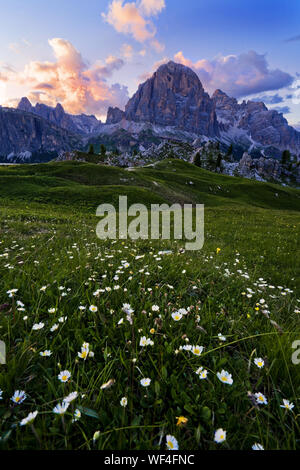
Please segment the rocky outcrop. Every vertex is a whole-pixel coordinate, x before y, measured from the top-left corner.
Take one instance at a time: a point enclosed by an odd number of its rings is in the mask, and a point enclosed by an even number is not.
[[[116,107],[110,107],[108,108],[106,124],[116,124],[120,122],[125,116],[125,112]]]
[[[219,135],[219,129],[216,117],[214,103],[204,89],[197,75],[189,68],[183,65],[172,62],[163,65],[155,72],[153,76],[144,83],[140,85],[138,90],[135,94],[129,101],[125,109],[126,120],[138,122],[148,122],[162,126],[172,126],[192,133],[215,137]]]
[[[13,108],[0,108],[0,156],[4,159],[15,161],[17,156],[24,156],[28,159],[29,154],[41,155],[43,161],[46,155],[50,156],[62,150],[70,150],[75,147],[81,146],[80,140],[77,136],[45,119],[26,111],[11,109]]]
[[[296,155],[300,155],[300,133],[290,126],[285,118],[275,110],[269,110],[263,102],[243,101],[240,105],[235,98],[228,97],[225,93],[220,90],[216,90],[212,97],[215,104],[217,116],[219,122],[221,133],[221,138],[226,138],[226,135],[231,140],[237,142],[246,142],[248,137],[248,143],[249,147],[258,144],[264,147],[270,147],[277,150],[277,157],[283,150],[287,149]]]
[[[89,134],[99,132],[102,124],[95,116],[88,116],[83,114],[79,115],[71,115],[65,112],[61,104],[58,103],[55,108],[42,104],[38,103],[33,107],[27,97],[23,97],[20,102],[17,109],[35,114],[46,119],[60,127],[73,133],[84,134]]]

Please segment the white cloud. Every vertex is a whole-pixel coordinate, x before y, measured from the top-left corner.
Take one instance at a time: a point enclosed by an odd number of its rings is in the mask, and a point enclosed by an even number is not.
[[[292,84],[294,79],[290,74],[278,69],[270,69],[265,55],[261,55],[254,51],[250,51],[239,55],[219,56],[212,60],[208,60],[204,59],[194,62],[186,58],[180,50],[174,57],[175,61],[191,67],[198,75],[204,87],[211,93],[218,88],[225,92],[229,95],[237,98],[262,92],[277,90],[288,86]]]

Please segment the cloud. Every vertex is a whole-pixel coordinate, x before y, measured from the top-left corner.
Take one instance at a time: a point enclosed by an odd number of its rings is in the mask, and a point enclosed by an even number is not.
[[[22,50],[26,47],[30,47],[31,45],[29,41],[23,38],[20,42],[10,43],[8,47],[9,47],[10,50],[17,54],[19,54],[24,51]]]
[[[163,47],[158,41],[154,39],[157,31],[153,23],[149,18],[158,14],[165,8],[165,0],[145,0],[130,2],[125,2],[125,0],[112,0],[109,5],[107,14],[102,13],[102,17],[108,24],[112,25],[117,32],[130,35],[137,41],[141,43],[148,41],[157,50]]]
[[[256,97],[251,99],[252,101],[259,102],[263,102],[266,104],[278,104],[283,102],[284,101],[283,97],[282,97],[277,94],[273,95],[264,95],[260,97]]]
[[[291,111],[289,107],[288,106],[284,106],[282,107],[275,107],[270,109],[272,110],[276,110],[278,112],[282,114],[289,114]]]
[[[128,44],[123,44],[121,50],[121,52],[124,58],[129,60],[133,57],[134,51],[132,46]]]
[[[298,35],[293,37],[292,37],[286,40],[285,42],[293,42],[300,41],[300,35]]]
[[[292,84],[294,79],[291,75],[278,69],[270,69],[270,68],[265,56],[252,51],[238,55],[219,56],[212,60],[208,60],[204,59],[194,62],[184,57],[183,53],[180,51],[173,57],[176,61],[190,67],[197,73],[205,88],[211,93],[216,89],[220,89],[232,96],[237,98],[262,92],[278,90]]]
[[[300,122],[293,124],[290,125],[300,132]]]
[[[165,0],[141,0],[140,4],[140,8],[142,12],[143,11],[145,16],[153,16],[159,14],[165,7]]]
[[[34,102],[40,102],[53,106],[60,102],[68,113],[92,113],[98,115],[103,115],[109,105],[124,107],[128,99],[128,91],[126,87],[117,84],[112,86],[108,86],[107,79],[111,77],[113,72],[123,67],[124,63],[122,59],[109,55],[104,62],[97,61],[91,68],[76,49],[69,41],[59,38],[54,38],[48,41],[53,51],[55,58],[52,62],[48,61],[44,62],[32,61],[25,65],[24,70],[20,72],[12,71],[0,71],[1,80],[5,81],[5,77],[12,83],[28,88],[27,97]]]

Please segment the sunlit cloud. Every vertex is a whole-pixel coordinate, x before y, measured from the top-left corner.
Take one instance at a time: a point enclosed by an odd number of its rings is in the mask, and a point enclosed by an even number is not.
[[[98,115],[103,115],[109,105],[124,107],[128,99],[128,88],[118,84],[110,85],[106,82],[116,70],[120,70],[125,63],[122,59],[109,55],[104,62],[99,61],[89,67],[78,50],[66,39],[55,38],[48,40],[55,57],[55,61],[30,61],[21,72],[0,68],[0,80],[4,82],[9,80],[10,84],[21,85],[27,88],[27,96],[33,103],[40,102],[54,107],[59,101],[69,113],[92,113]],[[8,104],[16,104],[14,100]]]
[[[220,89],[229,95],[237,98],[262,92],[278,90],[289,86],[293,83],[294,79],[291,75],[279,69],[272,69],[270,68],[265,56],[252,51],[238,55],[220,56],[212,60],[208,60],[204,59],[194,62],[186,58],[180,50],[174,57],[175,61],[190,67],[197,73],[204,87],[211,93],[216,89]]]
[[[123,44],[121,49],[121,53],[124,58],[128,60],[129,60],[133,57],[134,53],[134,51],[133,47],[129,44]]]
[[[144,0],[132,2],[127,2],[123,0],[112,0],[109,5],[107,13],[102,13],[102,17],[108,24],[112,25],[117,32],[132,36],[137,41],[141,43],[148,41],[151,46],[157,51],[160,52],[164,47],[155,37],[157,32],[156,28],[150,18],[157,15],[159,13],[165,8],[165,0]]]
[[[154,16],[160,13],[165,7],[165,0],[141,0],[140,4],[140,8],[142,12],[143,12],[145,16]]]

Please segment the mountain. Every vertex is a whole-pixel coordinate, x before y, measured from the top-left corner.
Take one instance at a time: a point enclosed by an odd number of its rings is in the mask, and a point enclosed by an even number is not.
[[[291,163],[296,164],[300,158],[300,133],[289,125],[283,115],[274,110],[270,110],[261,102],[245,101],[241,103],[217,89],[211,98],[205,91],[196,73],[188,67],[171,61],[160,66],[150,78],[140,85],[137,91],[128,102],[124,111],[116,107],[108,108],[106,124],[101,123],[95,116],[67,114],[60,103],[53,107],[37,103],[34,107],[27,98],[22,98],[16,110],[9,108],[0,108],[0,161],[44,161],[73,150],[87,150],[90,143],[98,153],[103,143],[111,153],[117,150],[116,155],[123,153],[119,161],[129,161],[132,153],[148,157],[157,154],[159,157],[170,144],[175,157],[179,148],[180,159],[186,146],[180,147],[179,143],[191,146],[190,154],[186,156],[187,161],[191,154],[209,141],[218,142],[223,153],[232,145],[234,160],[239,161],[246,152],[253,159],[265,158],[280,159],[283,150],[290,150],[292,156]],[[253,169],[256,163],[244,158],[245,165]],[[258,168],[266,167],[268,172],[269,167],[263,159]],[[277,174],[275,170],[270,170],[272,174]]]
[[[239,144],[243,143],[249,147],[260,146],[266,147],[265,151],[274,156],[280,156],[282,151],[286,149],[290,150],[293,154],[300,155],[300,133],[290,126],[285,118],[275,110],[269,110],[263,102],[243,101],[240,105],[235,98],[231,98],[220,90],[216,90],[212,97],[215,104],[216,111],[220,129],[220,134],[221,140],[230,143],[234,142]]]
[[[108,108],[106,124],[116,124],[122,120],[125,116],[125,112],[116,107],[110,107]]]
[[[219,128],[215,112],[215,107],[213,102],[205,91],[197,75],[189,68],[183,65],[174,63],[172,61],[159,67],[152,77],[139,86],[138,90],[125,106],[125,116],[128,121],[143,122],[148,122],[162,126],[169,126],[188,131],[192,133],[215,137],[219,137]]]
[[[82,135],[100,132],[101,126],[101,122],[93,115],[89,116],[84,114],[78,115],[73,115],[65,113],[64,109],[59,102],[55,108],[42,104],[38,103],[33,107],[27,97],[23,97],[18,105],[17,109],[35,114],[46,119],[60,127],[73,133],[82,134]]]
[[[30,112],[17,109],[0,107],[0,158],[5,161],[12,162],[18,162],[47,161],[55,157],[61,151],[66,150],[70,150],[75,147],[81,146],[81,140],[78,135],[73,134],[69,131],[58,126],[50,121],[43,118]]]

